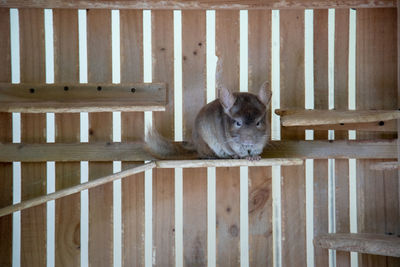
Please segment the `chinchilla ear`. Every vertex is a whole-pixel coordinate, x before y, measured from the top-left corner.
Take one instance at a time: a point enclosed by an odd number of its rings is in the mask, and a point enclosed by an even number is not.
[[[226,112],[227,112],[231,109],[234,104],[236,100],[236,97],[228,89],[224,87],[220,87],[218,91],[219,91],[219,100],[225,111]]]
[[[267,80],[266,82],[264,82],[260,88],[258,96],[259,100],[268,108],[270,104],[272,95],[272,90],[271,92],[270,84]]]

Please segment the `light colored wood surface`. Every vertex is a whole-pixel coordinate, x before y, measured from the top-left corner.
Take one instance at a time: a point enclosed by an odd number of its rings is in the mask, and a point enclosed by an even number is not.
[[[113,185],[110,183],[89,190],[89,265],[94,266],[111,266],[113,263]],[[87,13],[87,36],[88,58],[88,82],[110,83],[112,81],[111,34],[111,10],[89,10]],[[89,113],[89,142],[94,142],[103,141],[107,142],[112,140],[112,113]],[[89,181],[101,176],[111,174],[113,170],[112,162],[103,162],[101,163],[89,162]]]
[[[66,188],[58,190],[56,192],[34,198],[9,206],[0,209],[0,217],[6,215],[10,214],[16,211],[24,210],[30,208],[40,205],[49,201],[58,199],[78,193],[84,190],[91,189],[106,184],[110,183],[116,180],[126,178],[138,173],[141,173],[147,170],[153,169],[157,165],[153,162],[148,163],[144,164],[116,173],[101,177],[97,177],[88,182],[82,183]]]
[[[388,162],[379,162],[372,164],[371,163],[370,169],[375,170],[395,170],[400,169],[400,166],[398,162],[396,161],[390,161]]]
[[[272,175],[270,167],[250,167],[248,172],[249,184],[248,192],[249,192],[248,206],[249,214],[249,261],[250,265],[261,266],[267,266],[273,262],[272,223]],[[266,80],[270,81],[271,73],[271,10],[250,10],[248,13],[248,58],[249,92],[257,94],[261,86]],[[270,110],[267,114],[268,122],[272,116]],[[271,130],[269,126],[267,130],[269,134]]]
[[[306,199],[304,166],[292,166],[290,167],[283,167],[281,171],[282,176],[281,185],[281,210],[282,222],[281,226],[282,234],[282,266],[306,266],[306,260],[306,221],[305,223],[306,214],[305,203]],[[304,10],[285,10],[280,12],[280,83],[281,87],[280,96],[280,108],[285,109],[304,108],[304,20]],[[298,131],[282,128],[281,135],[281,140],[304,140],[304,131]]]
[[[173,10],[166,11],[152,11],[152,60],[153,82],[162,81],[167,83],[168,91],[168,104],[165,112],[153,113],[153,126],[164,136],[173,140],[174,136],[174,63]],[[174,169],[153,170],[153,256],[153,264],[158,265],[173,266],[175,263],[175,200],[175,191]]]
[[[94,83],[90,84],[68,83],[60,81],[58,84],[14,84],[6,83],[0,84],[0,112],[21,112],[32,113],[55,112],[59,113],[74,112],[101,112],[124,111],[164,111],[166,103],[166,91],[165,84],[159,83],[152,83],[146,84],[142,83],[120,84],[116,84]]]
[[[239,168],[216,168],[216,218],[217,222],[216,237],[216,264],[221,267],[226,266],[239,266],[240,262],[240,235],[239,231],[240,227],[240,203],[239,199],[240,191],[240,179]],[[216,20],[216,55],[218,59],[216,75],[216,87],[224,86],[234,92],[239,90],[239,32],[240,26],[239,15],[239,11],[231,10],[227,11],[223,10],[219,10],[215,12]]]
[[[44,33],[44,11],[40,9],[19,9],[20,65],[20,82],[45,83],[45,56]],[[21,266],[46,266],[46,205],[41,205],[29,210],[21,211]],[[21,201],[46,194],[46,163],[21,163]],[[46,119],[44,114],[21,114],[21,141],[31,143],[46,143],[45,133],[46,125]]]
[[[206,10],[184,10],[182,13],[182,73],[183,97],[182,101],[183,107],[183,140],[191,140],[192,133],[195,117],[202,106],[206,104]],[[185,266],[207,266],[207,168],[183,169],[183,220],[184,224],[183,241],[183,262]]]
[[[342,233],[340,234],[330,234],[322,235],[315,237],[314,242],[314,246],[326,249],[331,249],[335,250],[357,252],[362,253],[379,255],[396,257],[400,257],[400,239],[398,236],[379,234],[370,234],[366,233],[352,234],[348,234]]]
[[[11,69],[10,46],[10,13],[8,8],[0,8],[0,82],[11,82]],[[1,238],[0,247],[0,266],[12,266],[12,215],[0,218],[0,234]],[[12,204],[12,190],[13,184],[12,163],[0,163],[0,207],[3,207]],[[12,118],[10,113],[0,113],[0,142],[12,142]]]
[[[144,212],[145,201],[144,198],[144,173],[135,174],[131,179],[126,179],[122,180],[122,232],[123,236],[122,251],[122,266],[144,266]],[[143,82],[143,12],[140,10],[120,10],[121,52],[121,79],[122,83],[135,82]],[[144,132],[144,114],[139,112],[123,112],[121,115],[121,137],[123,142],[132,141],[136,141],[142,139]],[[131,167],[139,162],[122,162],[122,169]]]
[[[332,130],[339,131],[342,133],[349,130],[365,131],[388,132],[397,132],[397,124],[396,120],[390,120],[388,121],[380,121],[365,123],[357,123],[335,124],[316,125],[304,126],[287,126],[299,130],[307,130],[311,129],[316,130]]]
[[[281,116],[281,122],[283,126],[298,126],[317,125],[355,123],[372,122],[376,122],[392,120],[400,118],[400,110],[349,110],[345,111],[335,110],[319,110],[276,110],[275,113]]]
[[[371,109],[382,110],[397,109],[397,77],[395,60],[397,44],[396,39],[396,9],[372,9],[370,10],[357,10],[357,45],[356,72],[357,80],[356,97],[357,109]],[[397,171],[384,171],[379,172],[370,170],[370,165],[380,161],[374,160],[358,160],[357,165],[357,206],[358,232],[364,232],[381,234],[388,233],[397,233],[399,223],[398,182]],[[359,259],[359,264],[363,266],[396,266],[400,265],[400,259],[362,254]],[[357,139],[382,138],[395,138],[395,133],[357,133]]]
[[[157,168],[178,168],[176,167],[185,168],[189,168],[212,167],[228,167],[251,166],[278,166],[285,165],[283,166],[302,165],[304,160],[293,158],[295,159],[263,159],[256,161],[249,161],[245,159],[227,159],[205,160],[180,160],[168,161],[164,160],[156,161]]]
[[[361,0],[349,0],[338,2],[334,2],[326,0],[309,0],[298,2],[289,2],[282,0],[256,1],[257,0],[245,1],[241,0],[229,1],[218,1],[200,0],[187,2],[182,0],[169,0],[160,2],[156,0],[144,1],[113,1],[109,0],[105,1],[85,0],[74,1],[68,0],[58,0],[54,1],[46,0],[25,1],[21,0],[5,0],[1,2],[0,7],[23,7],[46,8],[69,8],[92,9],[96,8],[105,9],[188,9],[262,9],[266,8],[271,9],[286,9],[323,8],[361,8],[384,7],[396,7],[396,0],[375,0],[371,1]]]
[[[78,64],[79,60],[78,49],[78,14],[77,10],[57,9],[53,11],[55,74],[54,78],[56,82],[77,82],[79,78],[79,71]],[[81,245],[80,238],[80,219],[81,215],[80,210],[80,194],[76,194],[71,196],[57,200],[55,204],[55,266],[80,266],[80,249]],[[55,141],[63,143],[76,142],[80,142],[80,118],[79,114],[60,114],[55,114]],[[67,162],[69,163],[56,162],[56,168],[55,181],[57,190],[71,187],[80,183],[80,162]]]

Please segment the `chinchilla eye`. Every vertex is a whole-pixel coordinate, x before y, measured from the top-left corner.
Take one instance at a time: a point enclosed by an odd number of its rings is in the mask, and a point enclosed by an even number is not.
[[[257,122],[256,126],[258,127],[261,126],[261,122],[259,122],[261,121]]]
[[[235,121],[235,126],[237,127],[241,127],[242,125],[243,124],[239,121]]]

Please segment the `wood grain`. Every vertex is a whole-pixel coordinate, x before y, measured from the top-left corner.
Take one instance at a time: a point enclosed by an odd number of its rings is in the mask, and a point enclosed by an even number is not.
[[[293,265],[306,266],[306,261],[306,224],[305,219],[306,215],[305,208],[305,190],[304,166],[297,167],[282,167],[282,185],[281,189],[282,203],[282,265],[287,266],[295,266]],[[281,108],[304,108],[304,10],[286,10],[280,12],[280,55],[281,81],[280,104]],[[282,140],[304,140],[304,132],[282,128]]]
[[[347,0],[338,2],[325,0],[310,0],[295,2],[290,2],[282,0],[259,1],[255,0],[247,1],[240,0],[230,1],[220,1],[198,0],[189,2],[182,0],[169,0],[160,2],[156,0],[144,1],[116,1],[108,0],[99,2],[94,0],[80,0],[76,1],[64,0],[32,0],[28,1],[20,0],[5,0],[0,3],[0,7],[21,7],[44,8],[74,8],[85,9],[89,8],[110,9],[193,9],[279,9],[299,9],[312,8],[316,9],[337,8],[351,8],[396,7],[396,0],[375,0],[371,1],[363,0]]]
[[[78,33],[78,12],[75,10],[57,9],[53,11],[53,20],[54,34],[55,82],[78,82],[79,76]],[[81,215],[80,210],[80,195],[76,194],[65,198],[57,200],[55,206],[55,264],[58,266],[76,266],[80,264],[80,219]],[[55,114],[55,141],[71,143],[80,141],[80,119],[79,114]],[[66,163],[56,162],[56,191],[76,185],[80,183],[80,162],[74,162]]]
[[[356,61],[357,67],[357,92],[356,97],[357,109],[397,109],[397,66],[394,60],[397,52],[396,27],[396,9],[390,9],[384,10],[376,9],[357,11],[357,56]],[[378,161],[372,160],[358,160],[357,165],[357,190],[358,232],[367,232],[381,234],[390,232],[397,234],[399,221],[398,184],[397,171],[373,171],[368,167]],[[395,266],[400,264],[399,259],[387,258],[380,256],[360,255],[360,263],[364,266]],[[375,134],[369,133],[358,133],[356,137],[360,139],[371,138],[391,138],[395,135],[388,133]]]
[[[123,266],[144,266],[144,213],[145,200],[144,199],[144,174],[140,173],[129,179],[122,180],[122,215],[123,235],[122,252]],[[120,38],[121,46],[121,83],[143,82],[143,12],[140,10],[120,10],[120,30],[121,34]],[[144,114],[137,112],[123,112],[121,115],[121,129],[122,133],[121,140],[124,142],[142,140],[144,133]],[[122,162],[122,169],[131,167],[138,162]]]
[[[30,82],[45,83],[45,57],[44,34],[44,11],[39,9],[19,9],[19,16],[20,38],[20,78],[21,82]],[[32,266],[42,266],[46,265],[46,205],[42,205],[37,207],[21,212],[21,265]],[[21,200],[25,200],[34,197],[46,194],[46,163],[21,163]],[[45,135],[46,123],[45,114],[21,114],[21,141],[28,143],[46,143]]]
[[[272,223],[272,175],[270,167],[251,167],[248,172],[249,182],[249,197],[248,201],[249,211],[249,261],[251,265],[260,266],[267,266],[273,262]],[[259,89],[264,82],[271,79],[271,10],[250,10],[248,13],[248,60],[249,92],[258,94]],[[267,118],[270,123],[271,113],[268,109]],[[271,130],[268,126],[267,132],[270,136]]]
[[[165,112],[159,113],[153,113],[153,126],[164,136],[173,140],[174,136],[174,58],[173,23],[173,10],[166,11],[152,11],[152,54],[153,82],[162,81],[167,83],[168,91],[168,104]],[[153,253],[155,253],[155,259],[153,259],[153,264],[171,266],[175,264],[175,234],[174,230],[175,226],[175,203],[174,199],[175,197],[174,169],[153,170]]]
[[[113,263],[113,184],[107,184],[102,186],[89,190],[89,264],[95,266],[111,266]],[[112,76],[111,66],[112,62],[111,55],[111,10],[89,10],[87,14],[88,58],[88,82],[111,82]],[[104,141],[112,141],[112,113],[89,113],[89,142]],[[89,180],[112,173],[113,170],[111,162],[98,163],[89,162]]]
[[[191,140],[193,126],[195,118],[198,112],[206,103],[206,12],[203,10],[190,11],[186,10],[182,12],[182,48],[183,106],[183,140]],[[183,169],[183,213],[184,222],[183,243],[183,261],[185,266],[207,266],[207,168]]]
[[[10,44],[10,13],[8,8],[1,8],[0,11],[0,82],[11,82],[11,67]],[[12,215],[4,217],[0,218],[0,236],[2,237],[0,243],[0,266],[12,266]],[[13,184],[12,163],[0,163],[0,207],[3,207],[12,204],[12,192]],[[0,113],[0,142],[12,142],[12,116],[8,113]]]

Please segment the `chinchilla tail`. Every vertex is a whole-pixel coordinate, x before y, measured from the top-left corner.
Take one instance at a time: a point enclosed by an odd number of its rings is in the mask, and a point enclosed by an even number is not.
[[[147,137],[145,143],[145,150],[149,153],[154,157],[158,159],[193,159],[198,158],[196,150],[193,144],[186,142],[178,143],[170,140],[160,135],[154,128],[148,131]]]

